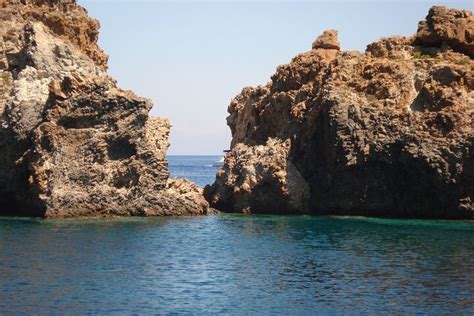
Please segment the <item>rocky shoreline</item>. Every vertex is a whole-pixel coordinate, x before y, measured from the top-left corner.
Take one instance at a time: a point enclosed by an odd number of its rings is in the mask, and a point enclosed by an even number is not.
[[[470,11],[432,7],[425,20],[420,22],[416,34],[410,37],[388,37],[369,44],[365,52],[341,51],[335,30],[328,30],[315,40],[310,51],[297,55],[289,64],[279,66],[267,85],[245,88],[229,104],[227,121],[232,133],[231,150],[213,185],[205,188],[205,194],[211,205],[223,211],[249,213],[314,214],[359,215],[389,217],[474,219],[474,121],[474,17]]]
[[[392,217],[474,219],[474,16],[468,11],[433,6],[413,36],[384,38],[368,45],[365,52],[340,50],[337,31],[327,30],[313,42],[311,50],[298,55],[288,64],[279,66],[267,85],[245,88],[229,104],[227,121],[232,133],[231,151],[226,155],[224,166],[217,173],[215,183],[202,189],[188,180],[170,179],[166,154],[171,123],[166,118],[150,117],[151,101],[119,88],[107,72],[108,57],[97,44],[100,25],[74,0],[2,0],[0,6],[0,215],[55,217],[198,215],[212,213],[214,208],[224,212],[279,214],[326,214]]]

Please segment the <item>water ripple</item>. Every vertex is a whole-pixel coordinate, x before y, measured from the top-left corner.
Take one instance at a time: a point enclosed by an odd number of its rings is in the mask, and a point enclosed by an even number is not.
[[[409,221],[356,218],[261,216],[224,215],[205,217],[72,220],[0,219],[0,314],[32,313],[36,314],[133,313],[238,314],[311,313],[315,311],[325,313],[378,312],[439,314],[444,313],[474,314],[474,226],[473,222]]]

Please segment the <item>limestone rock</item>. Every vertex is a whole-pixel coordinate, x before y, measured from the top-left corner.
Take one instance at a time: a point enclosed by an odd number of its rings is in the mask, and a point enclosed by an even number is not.
[[[289,64],[278,67],[270,82],[264,86],[243,89],[229,104],[227,121],[232,133],[231,150],[217,176],[214,184],[205,188],[205,194],[212,206],[224,211],[255,213],[300,213],[435,218],[474,218],[474,76],[474,63],[467,46],[460,46],[461,36],[450,28],[453,24],[463,26],[466,35],[472,33],[471,12],[443,9],[443,16],[456,18],[455,24],[432,22],[439,10],[435,7],[421,25],[435,25],[435,35],[447,34],[444,43],[420,41],[419,32],[413,37],[389,37],[368,45],[366,53],[316,49],[298,55]],[[330,56],[321,52],[333,52]]]
[[[338,38],[338,32],[335,30],[326,30],[319,36],[316,39],[312,44],[312,48],[315,49],[331,49],[340,50],[340,44]]]
[[[0,32],[2,40],[0,57],[6,66],[1,70],[2,88],[0,103],[0,214],[58,217],[127,215],[186,215],[207,213],[208,205],[197,188],[188,182],[170,181],[166,156],[170,124],[167,119],[149,117],[151,101],[119,88],[106,71],[107,56],[97,47],[98,22],[89,18],[85,10],[72,1],[9,0],[1,6]]]

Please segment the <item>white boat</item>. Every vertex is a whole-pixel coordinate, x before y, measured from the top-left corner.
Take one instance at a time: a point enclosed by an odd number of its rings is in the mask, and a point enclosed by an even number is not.
[[[221,157],[221,158],[213,162],[212,166],[220,167],[221,166],[224,164],[224,157]]]

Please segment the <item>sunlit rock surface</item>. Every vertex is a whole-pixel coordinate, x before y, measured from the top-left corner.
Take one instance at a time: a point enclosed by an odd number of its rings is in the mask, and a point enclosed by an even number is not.
[[[312,45],[313,49],[297,56],[288,64],[279,66],[268,85],[244,88],[229,105],[227,122],[232,132],[231,152],[227,156],[214,184],[205,189],[206,196],[212,205],[223,211],[253,213],[302,213],[437,218],[474,218],[474,173],[473,150],[474,129],[473,120],[474,109],[473,16],[471,12],[440,7],[433,7],[424,21],[420,22],[417,33],[410,37],[388,37],[368,45],[365,53],[353,51],[340,51],[336,30],[325,31]]]
[[[97,45],[99,22],[88,17],[87,12],[73,1],[8,0],[1,2],[0,21],[1,25],[0,62],[1,79],[0,126],[0,214],[58,217],[124,215],[183,215],[207,213],[208,205],[198,187],[187,181],[170,180],[166,155],[170,125],[167,119],[148,117],[152,104],[150,100],[136,96],[133,92],[121,90],[106,72],[107,57]]]

